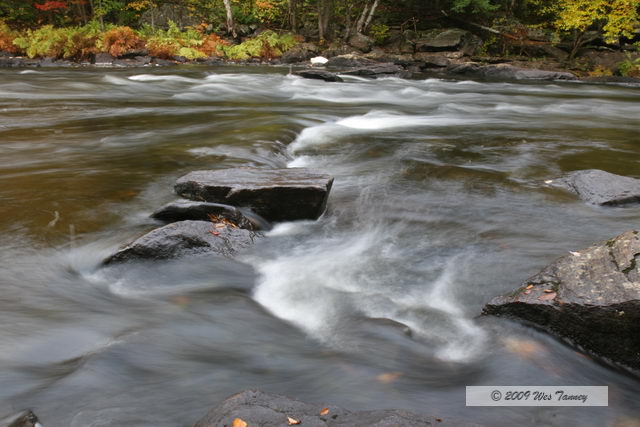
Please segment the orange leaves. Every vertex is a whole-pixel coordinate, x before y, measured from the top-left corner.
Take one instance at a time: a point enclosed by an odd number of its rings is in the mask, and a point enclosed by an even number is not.
[[[203,42],[197,49],[208,56],[215,56],[220,54],[220,50],[222,46],[228,45],[228,43],[221,38],[217,34],[212,33],[203,37]]]
[[[39,10],[42,11],[52,11],[57,9],[62,10],[64,10],[68,8],[68,4],[64,1],[60,1],[48,0],[50,1],[46,1],[43,3],[34,3],[34,7]]]
[[[555,299],[555,298],[557,295],[557,293],[551,290],[545,290],[546,293],[538,297],[538,300],[543,301],[549,301]]]
[[[322,416],[328,415],[330,411],[329,408],[323,408],[320,412],[319,414]]]
[[[115,57],[120,56],[133,49],[140,48],[142,45],[142,41],[132,29],[128,27],[116,27],[104,33],[103,40],[105,51]]]
[[[248,424],[243,420],[239,418],[236,418],[233,420],[232,427],[248,427]]]
[[[287,417],[288,424],[291,425],[297,425],[301,424],[301,421],[290,417]]]

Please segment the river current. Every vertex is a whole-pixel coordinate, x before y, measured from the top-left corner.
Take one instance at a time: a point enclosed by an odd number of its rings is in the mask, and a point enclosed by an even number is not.
[[[593,168],[640,178],[640,88],[572,83],[485,82],[429,78],[368,80],[349,76],[344,83],[328,83],[291,76],[285,68],[183,67],[178,68],[110,70],[0,70],[0,416],[31,407],[46,426],[189,426],[227,396],[245,389],[258,389],[355,409],[402,408],[435,416],[465,418],[493,426],[621,426],[640,419],[640,379],[602,364],[548,335],[510,321],[479,317],[483,305],[495,296],[509,292],[558,257],[639,226],[639,208],[595,208],[543,183],[568,171]],[[174,198],[173,181],[192,170],[236,167],[311,167],[336,177],[326,213],[319,221],[279,224],[238,259],[190,258],[158,263],[139,263],[105,271],[98,263],[121,245],[157,226],[148,214]],[[609,408],[465,408],[465,385],[609,385]]]

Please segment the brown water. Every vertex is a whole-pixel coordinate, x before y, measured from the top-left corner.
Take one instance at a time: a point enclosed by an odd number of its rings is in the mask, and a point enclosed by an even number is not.
[[[349,80],[342,85],[298,79],[277,68],[181,68],[177,69],[0,71],[0,415],[32,407],[46,426],[188,426],[229,394],[251,387],[356,409],[404,408],[441,417],[458,416],[497,426],[612,426],[626,419],[640,419],[640,380],[610,368],[541,333],[508,321],[476,317],[490,297],[508,292],[558,256],[638,226],[640,209],[606,209],[585,205],[572,196],[544,186],[543,181],[575,169],[596,168],[640,178],[640,88],[550,83],[533,84],[435,80]],[[97,263],[121,244],[157,225],[147,215],[173,198],[173,180],[190,170],[239,166],[266,167],[309,166],[333,174],[336,179],[327,214],[318,221],[282,224],[236,261],[205,258],[135,265],[103,272]],[[610,408],[465,408],[465,385],[609,385]],[[379,318],[396,320],[412,327],[413,338],[406,336]]]

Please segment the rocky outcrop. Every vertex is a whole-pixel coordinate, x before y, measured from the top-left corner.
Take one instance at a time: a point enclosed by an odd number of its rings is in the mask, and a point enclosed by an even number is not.
[[[363,52],[363,53],[367,53],[371,51],[374,45],[374,40],[368,36],[358,33],[351,36],[348,41],[349,45]]]
[[[160,221],[169,223],[188,220],[203,221],[210,221],[212,217],[223,218],[227,220],[241,228],[254,231],[268,229],[269,225],[265,220],[261,220],[254,215],[250,214],[246,215],[239,209],[235,207],[223,204],[191,201],[179,201],[170,203],[162,207],[153,213],[151,217]]]
[[[102,265],[111,265],[126,262],[144,260],[155,260],[168,259],[180,256],[202,254],[213,254],[230,257],[234,255],[240,250],[252,245],[256,234],[248,230],[237,228],[225,223],[215,224],[209,221],[180,221],[154,230],[144,235],[106,259]]]
[[[341,72],[342,75],[353,75],[371,78],[388,77],[407,77],[411,75],[400,66],[392,63],[383,63],[379,64],[358,68]]]
[[[577,80],[576,76],[569,72],[553,71],[516,67],[509,64],[499,64],[483,65],[479,63],[470,62],[470,63],[455,64],[446,68],[446,71],[451,74],[490,79],[511,80]]]
[[[472,55],[482,44],[481,40],[476,36],[469,32],[458,28],[452,28],[441,31],[436,31],[425,37],[418,39],[415,43],[415,48],[416,52],[431,52],[454,51],[460,51],[467,55]]]
[[[327,67],[332,68],[337,68],[342,69],[363,67],[372,66],[376,64],[376,62],[360,55],[352,54],[341,55],[330,58],[326,65]]]
[[[343,79],[338,76],[337,74],[323,70],[316,70],[311,69],[307,70],[303,70],[295,73],[297,75],[304,78],[309,79],[322,80],[328,82],[343,82]]]
[[[521,287],[509,295],[496,298],[485,306],[483,313],[487,315],[506,316],[525,321],[568,340],[594,354],[640,371],[640,264],[640,242],[638,231],[629,231],[609,241],[600,243],[578,252],[572,252],[553,263],[523,283]]]
[[[309,43],[302,43],[287,51],[282,55],[281,59],[282,63],[288,64],[297,63],[301,63],[306,62],[317,55],[319,50],[317,46],[313,44]]]
[[[221,170],[209,170],[192,172],[182,177],[176,182],[175,189],[179,195],[191,200],[220,203],[249,208],[267,220],[272,222],[302,220],[314,220],[321,216],[325,209],[333,178],[328,175],[303,168],[273,169],[245,168],[232,168]]]
[[[606,206],[619,206],[640,202],[640,180],[613,174],[600,170],[582,170],[569,173],[563,178],[547,181],[548,184],[568,190],[576,194],[583,200],[589,203]]]
[[[238,425],[258,426],[267,427],[278,427],[298,424],[307,427],[342,426],[357,427],[372,426],[381,427],[431,427],[435,426],[450,427],[482,427],[478,424],[442,417],[427,416],[419,415],[403,410],[381,410],[354,412],[332,405],[322,405],[305,403],[288,397],[256,391],[244,391],[229,398],[213,409],[203,418],[194,425],[194,427],[223,427],[235,425],[234,420],[239,419]]]

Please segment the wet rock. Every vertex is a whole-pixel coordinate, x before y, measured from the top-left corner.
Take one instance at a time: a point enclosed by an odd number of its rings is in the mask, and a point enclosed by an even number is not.
[[[303,43],[287,51],[282,55],[281,59],[282,63],[288,64],[297,63],[303,63],[308,61],[312,58],[317,56],[318,50],[317,46],[313,44],[309,43]]]
[[[17,414],[15,414],[0,420],[0,426],[5,427],[42,427],[37,416],[33,412],[29,410],[25,410]]]
[[[447,68],[447,72],[452,74],[492,79],[519,80],[577,80],[576,76],[569,72],[553,71],[515,67],[509,64],[499,64],[483,65],[476,63],[464,63],[460,64],[455,64]]]
[[[217,225],[209,221],[182,221],[170,224],[147,233],[105,260],[102,265],[109,265],[126,262],[142,260],[157,260],[174,258],[179,256],[201,254],[213,254],[230,257],[240,250],[252,245],[256,234],[244,229],[234,228],[225,224]]]
[[[238,207],[248,207],[268,221],[315,220],[324,212],[333,180],[330,176],[304,168],[272,169],[244,168],[233,168],[231,169],[192,172],[178,179],[174,189],[180,196],[192,200],[229,204]]]
[[[354,69],[341,72],[344,75],[352,75],[372,78],[387,77],[399,77],[406,78],[411,75],[402,67],[398,65],[390,63],[385,64],[378,64]]]
[[[589,203],[606,206],[618,206],[640,202],[640,180],[613,174],[600,170],[583,170],[570,173],[565,177],[547,182],[551,185],[566,189],[576,194],[583,200]]]
[[[294,73],[297,75],[304,78],[311,79],[322,80],[328,82],[343,82],[343,79],[338,76],[337,74],[333,73],[323,70],[313,70],[304,70]]]
[[[147,56],[137,56],[130,59],[117,59],[113,61],[113,66],[124,67],[141,67],[149,65],[151,62],[151,58]]]
[[[617,84],[636,85],[640,85],[640,78],[629,77],[623,76],[592,76],[582,79],[585,81],[591,83],[610,83]]]
[[[384,410],[353,412],[333,405],[311,404],[302,402],[288,397],[253,390],[243,392],[232,396],[210,411],[206,416],[196,423],[193,427],[216,427],[231,426],[237,417],[251,426],[278,427],[291,425],[288,418],[299,421],[302,426],[309,427],[332,426],[421,427],[432,427],[436,425],[446,427],[481,427],[477,424],[448,418],[418,415],[404,410]]]
[[[413,56],[415,60],[422,63],[422,68],[441,68],[449,66],[451,62],[449,58],[441,54],[437,54],[426,52],[418,52]]]
[[[228,205],[213,203],[190,201],[180,201],[167,204],[153,213],[152,218],[169,223],[188,220],[205,221],[209,221],[211,216],[227,219],[241,228],[256,231],[270,228],[265,219],[256,219],[256,214],[252,215],[246,216],[238,208]]]
[[[2,56],[4,57],[0,57],[0,67],[5,68],[22,67],[24,66],[24,62],[22,58],[14,57],[8,57]]]
[[[62,67],[67,68],[72,66],[73,64],[72,62],[65,60],[59,60],[55,58],[48,57],[43,59],[39,62],[39,66],[45,68]]]
[[[373,39],[365,35],[361,34],[355,34],[349,38],[348,43],[351,46],[363,52],[363,53],[367,53],[371,51],[374,45]]]
[[[94,60],[94,64],[98,66],[111,66],[113,63],[115,59],[113,56],[108,53],[104,52],[101,52],[96,54]]]
[[[600,243],[578,252],[572,252],[556,261],[523,283],[521,287],[510,295],[496,298],[484,307],[484,314],[511,317],[525,321],[568,340],[590,352],[634,369],[640,369],[640,267],[640,241],[637,231],[629,231],[609,241]]]
[[[375,62],[360,55],[350,54],[344,54],[346,55],[341,55],[330,58],[326,65],[327,67],[334,68],[348,68],[365,67],[375,65]]]

